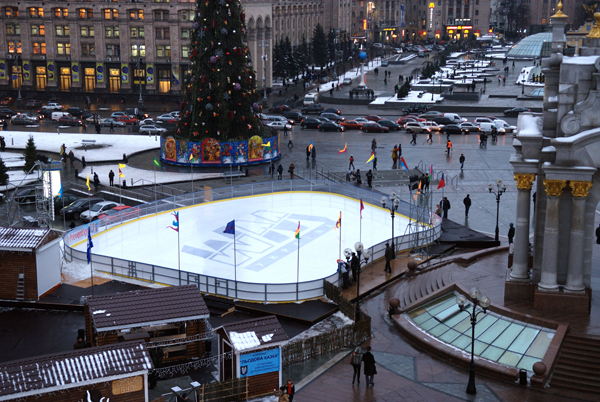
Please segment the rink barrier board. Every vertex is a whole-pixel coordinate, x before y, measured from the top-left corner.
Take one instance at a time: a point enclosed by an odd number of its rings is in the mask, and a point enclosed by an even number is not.
[[[323,296],[322,279],[338,284],[341,279],[337,273],[327,277],[305,282],[280,284],[267,284],[244,282],[221,278],[126,260],[92,253],[92,263],[104,266],[111,269],[98,269],[98,271],[117,276],[140,280],[165,286],[177,286],[181,284],[196,284],[202,292],[235,299],[256,302],[272,303],[309,300]],[[197,201],[205,201],[204,190],[200,192],[167,198],[136,207],[134,212],[125,210],[117,214],[87,224],[67,232],[63,238],[66,247],[65,254],[72,259],[87,260],[87,253],[72,248],[87,241],[87,229],[92,228],[92,236],[155,215],[200,205]],[[379,201],[380,195],[357,187],[325,181],[308,182],[297,180],[282,181],[233,186],[226,191],[217,191],[211,189],[211,202],[217,202],[269,194],[288,193],[318,193],[341,196],[355,200],[363,198],[363,202],[373,207],[383,209],[373,203]],[[431,213],[431,223],[418,223],[428,229],[418,232],[401,235],[394,238],[396,252],[430,244],[441,235],[441,218]],[[384,257],[388,240],[370,247],[372,262]],[[406,202],[401,201],[398,210],[406,209]],[[411,220],[404,213],[396,212],[396,214]]]

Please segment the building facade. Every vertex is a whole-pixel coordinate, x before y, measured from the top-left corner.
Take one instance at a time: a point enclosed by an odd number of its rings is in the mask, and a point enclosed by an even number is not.
[[[406,14],[406,0],[375,0],[373,1],[352,1],[351,14],[351,27],[352,37],[356,39],[365,39],[370,42],[379,43],[396,43],[403,40]]]

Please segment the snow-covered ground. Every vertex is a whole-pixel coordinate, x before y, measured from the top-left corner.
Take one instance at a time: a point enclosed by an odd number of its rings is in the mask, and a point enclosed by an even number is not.
[[[370,104],[383,104],[392,102],[403,103],[413,103],[430,104],[434,104],[443,100],[444,99],[441,95],[437,94],[433,94],[433,101],[430,93],[419,91],[410,91],[408,95],[402,99],[398,99],[396,95],[389,97],[378,97]],[[419,94],[424,94],[420,98]]]
[[[526,66],[528,67],[523,67],[520,73],[515,82],[515,83],[519,85],[523,83],[525,86],[538,87],[544,87],[545,83],[539,82],[533,82],[532,79],[534,73],[539,75],[541,71],[540,66]]]
[[[8,170],[9,180],[9,184],[5,186],[0,186],[0,192],[12,189],[20,185],[32,183],[38,179],[38,174],[36,173],[28,175],[21,170]],[[9,169],[15,169],[24,166],[24,156],[21,154],[6,152],[0,152],[0,157]]]

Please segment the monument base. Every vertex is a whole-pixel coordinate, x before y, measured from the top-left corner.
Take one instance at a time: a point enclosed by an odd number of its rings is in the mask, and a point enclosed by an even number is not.
[[[536,285],[534,292],[534,310],[550,311],[566,313],[583,314],[589,314],[591,309],[591,303],[592,289],[586,289],[584,293],[572,293],[564,292],[562,289],[557,292],[548,292],[540,290]]]
[[[511,269],[507,269],[506,274],[505,280],[505,284],[504,301],[533,301],[533,292],[534,286],[528,281],[518,281],[510,278]]]

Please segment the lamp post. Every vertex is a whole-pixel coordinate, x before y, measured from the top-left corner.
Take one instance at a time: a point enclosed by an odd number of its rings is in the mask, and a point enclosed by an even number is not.
[[[18,84],[19,82],[18,92],[18,96],[17,101],[20,105],[22,102],[21,90],[22,84],[22,65],[21,68],[18,64],[21,58],[19,54],[17,54],[15,58],[16,73]]]
[[[355,322],[358,322],[360,317],[359,301],[360,291],[360,275],[364,260],[364,265],[367,265],[371,255],[370,249],[364,250],[364,245],[360,242],[355,242],[355,248],[359,262],[359,267],[358,267],[356,280],[357,286],[356,302],[355,311]],[[348,264],[350,264],[350,260],[352,256],[352,251],[349,247],[344,250],[344,254],[347,260]],[[364,251],[364,258],[362,261],[361,259]]]
[[[522,96],[524,95],[525,81],[522,80],[521,82],[522,88]]]
[[[470,317],[472,327],[471,346],[471,358],[469,372],[469,380],[466,393],[472,395],[476,395],[475,376],[474,351],[475,333],[475,327],[477,323],[477,319],[480,314],[486,314],[487,310],[491,304],[490,298],[481,295],[480,291],[474,287],[469,292],[472,304],[467,304],[467,300],[465,296],[461,295],[456,298],[456,302],[458,305],[461,312],[467,312]],[[481,306],[483,311],[477,311],[477,306]],[[468,308],[472,306],[472,312]]]
[[[499,211],[500,199],[502,195],[506,190],[506,186],[501,179],[496,179],[496,191],[494,191],[493,186],[490,182],[488,186],[489,193],[493,193],[496,197],[497,207],[496,226],[495,231],[495,241],[499,241]]]
[[[398,208],[400,200],[396,193],[392,192],[389,197],[391,201],[391,205],[387,208],[390,212],[392,221],[392,234],[391,245],[394,252],[393,260],[395,256],[396,251],[394,243],[394,223],[395,213]],[[382,197],[381,200],[382,208],[386,208],[386,201],[387,203],[386,197]]]
[[[263,87],[263,106],[266,107],[268,106],[268,100],[266,90],[267,67],[268,57],[268,53],[269,41],[264,39],[259,41],[258,40],[258,45],[261,49],[261,53],[262,53],[261,57],[263,68],[263,75],[262,79]]]
[[[137,61],[138,78],[139,84],[139,95],[138,104],[139,106],[143,106],[142,90],[142,71],[141,64],[142,60],[140,56]],[[141,45],[138,45],[138,53],[141,57]]]

